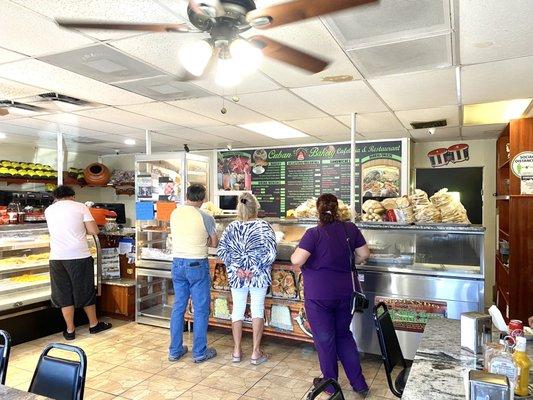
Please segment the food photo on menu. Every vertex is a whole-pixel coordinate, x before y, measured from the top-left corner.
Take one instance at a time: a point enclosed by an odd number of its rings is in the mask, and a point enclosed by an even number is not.
[[[219,153],[217,168],[217,177],[219,190],[236,191],[251,190],[252,186],[252,181],[251,177],[252,169],[251,154],[241,151]]]

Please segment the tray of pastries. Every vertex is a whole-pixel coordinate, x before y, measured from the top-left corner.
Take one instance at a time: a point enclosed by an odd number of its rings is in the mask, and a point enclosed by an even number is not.
[[[293,271],[280,269],[278,271],[277,269],[272,271],[272,296],[275,297],[293,299],[297,297],[297,287],[295,275]]]

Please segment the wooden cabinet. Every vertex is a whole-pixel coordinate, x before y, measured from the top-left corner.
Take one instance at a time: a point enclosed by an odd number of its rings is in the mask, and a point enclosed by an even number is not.
[[[498,237],[498,249],[496,253],[496,273],[497,305],[506,319],[520,319],[525,322],[533,313],[533,195],[522,195],[520,191],[520,178],[512,173],[512,160],[518,154],[525,151],[533,151],[533,117],[511,121],[501,134],[497,142],[497,169],[496,173]],[[501,246],[502,241],[509,242],[509,255],[508,260]]]
[[[99,312],[105,315],[117,318],[131,320],[135,320],[135,280],[121,279],[116,281],[107,281],[102,282],[102,293],[99,304]]]

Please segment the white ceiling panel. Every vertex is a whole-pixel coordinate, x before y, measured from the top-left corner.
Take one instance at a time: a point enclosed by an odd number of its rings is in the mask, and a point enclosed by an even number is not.
[[[303,132],[316,137],[328,138],[333,137],[344,137],[346,141],[350,139],[350,128],[332,117],[324,117],[322,118],[303,119],[290,121],[284,121],[285,124],[290,126]]]
[[[168,102],[172,105],[222,122],[226,124],[243,124],[268,120],[268,117],[264,116],[237,104],[230,100],[224,101],[224,106],[227,111],[224,115],[221,111],[223,104],[223,100],[219,97],[206,97],[204,98]]]
[[[152,118],[130,112],[123,110],[110,107],[100,108],[76,112],[76,114],[92,118],[136,128],[157,130],[158,129],[170,128],[174,126],[173,124]]]
[[[280,62],[266,58],[260,70],[285,87],[297,87],[324,84],[330,82],[322,80],[326,77],[345,75],[351,76],[355,79],[361,79],[361,76],[325,27],[319,20],[313,19],[305,22],[297,23],[266,31],[253,30],[246,32],[244,36],[250,36],[261,34],[299,49],[330,61],[330,65],[322,72],[313,75],[307,72]]]
[[[395,113],[406,129],[412,129],[410,122],[424,122],[442,119],[446,119],[448,126],[459,126],[459,107],[455,106],[448,106],[444,107],[398,111]]]
[[[46,89],[39,88],[8,80],[0,78],[0,100],[10,100],[22,98],[37,95],[46,92]]]
[[[28,55],[34,56],[60,52],[83,46],[91,43],[94,41],[77,33],[60,28],[53,22],[49,19],[18,5],[6,0],[2,0],[0,4],[1,43],[4,48]],[[31,1],[35,4],[38,1]]]
[[[409,138],[411,137],[408,132],[404,131],[392,131],[388,132],[377,132],[365,133],[363,134],[365,139],[363,140],[373,140],[392,139]]]
[[[402,131],[403,126],[393,114],[389,112],[384,112],[378,113],[357,114],[356,119],[356,131],[366,136],[367,133],[379,132]],[[344,123],[351,124],[351,116],[336,117]]]
[[[533,56],[462,67],[461,72],[462,99],[465,104],[469,104],[511,99],[530,98],[533,93]]]
[[[452,105],[457,103],[456,94],[456,89],[455,68],[446,69],[401,75],[395,75],[368,80],[370,84],[378,93],[389,106],[395,110],[405,110],[419,108],[425,108]]]
[[[149,102],[150,99],[97,81],[51,65],[34,59],[30,59],[21,61],[0,65],[0,76],[12,80],[25,83],[32,86],[41,87],[66,95],[103,104],[116,105],[135,104]]]
[[[427,36],[439,32],[445,32],[450,30],[450,13],[448,0],[382,0],[357,7],[325,17],[324,19],[344,47],[348,49],[386,43],[416,37]]]
[[[207,129],[203,129],[208,133],[225,139],[229,142],[233,142],[236,141],[241,142],[249,146],[265,146],[273,140],[264,136],[239,127],[238,126],[226,125],[227,126],[216,127]]]
[[[459,127],[447,127],[443,128],[436,128],[435,134],[431,135],[429,134],[427,129],[410,130],[409,132],[415,141],[422,141],[433,142],[437,141],[461,139]]]
[[[51,18],[79,19],[83,16],[84,19],[95,20],[135,22],[183,22],[166,9],[152,0],[115,0],[12,0],[15,2],[25,6]],[[127,36],[138,35],[139,31],[84,30],[83,30],[84,33],[100,40],[105,40],[118,38]]]
[[[144,130],[138,128],[134,128],[86,117],[85,116],[67,113],[61,113],[59,114],[50,114],[50,115],[35,117],[38,119],[53,122],[62,125],[67,125],[79,127],[84,129],[88,129],[125,136],[144,134]]]
[[[468,139],[491,139],[498,138],[499,134],[503,131],[507,124],[490,124],[486,125],[482,125],[466,126],[462,128],[462,134],[463,138]]]
[[[530,0],[515,0],[511,1],[491,0],[470,0],[459,2],[460,8],[460,51],[462,64],[472,64],[533,55],[533,47],[531,41],[533,34],[533,7]]]
[[[185,110],[163,102],[153,102],[145,104],[121,107],[122,109],[144,115],[148,117],[154,118],[174,124],[189,127],[207,127],[224,125],[224,123],[204,116],[197,113]],[[178,104],[186,100],[181,100],[173,103]]]
[[[214,80],[214,73],[205,79],[194,81],[194,84],[219,95],[231,96],[249,93],[255,93],[279,89],[281,87],[260,72],[253,73],[255,74],[244,77],[243,81],[234,88],[228,89],[217,85]]]
[[[250,94],[240,95],[240,101],[237,103],[246,107],[275,119],[282,120],[288,120],[319,117],[326,116],[323,112],[297,97],[292,93],[286,90],[277,90],[275,91],[263,92],[259,94]]]
[[[0,64],[1,64],[18,60],[25,58],[27,58],[25,56],[15,52],[7,50],[7,49],[0,48]]]
[[[351,82],[339,83],[329,85],[319,86],[314,86],[292,89],[292,91],[312,104],[332,115],[338,115],[347,114],[353,112],[364,113],[386,111],[386,107],[372,91],[368,87],[363,81],[355,81]]]

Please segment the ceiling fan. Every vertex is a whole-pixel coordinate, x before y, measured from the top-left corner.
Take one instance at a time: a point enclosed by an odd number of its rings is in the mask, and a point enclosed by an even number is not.
[[[189,0],[187,8],[188,19],[194,28],[187,24],[163,24],[83,21],[79,20],[56,20],[60,26],[70,28],[92,29],[135,30],[158,32],[198,33],[203,32],[210,34],[209,38],[190,43],[186,43],[180,48],[178,56],[183,66],[191,75],[185,79],[189,80],[204,76],[216,63],[217,67],[215,82],[221,86],[231,87],[239,83],[243,76],[257,70],[262,62],[263,56],[269,57],[312,73],[318,73],[327,67],[328,61],[299,50],[259,34],[246,40],[239,34],[252,28],[268,29],[372,2],[377,0],[294,0],[257,10],[253,0]]]

